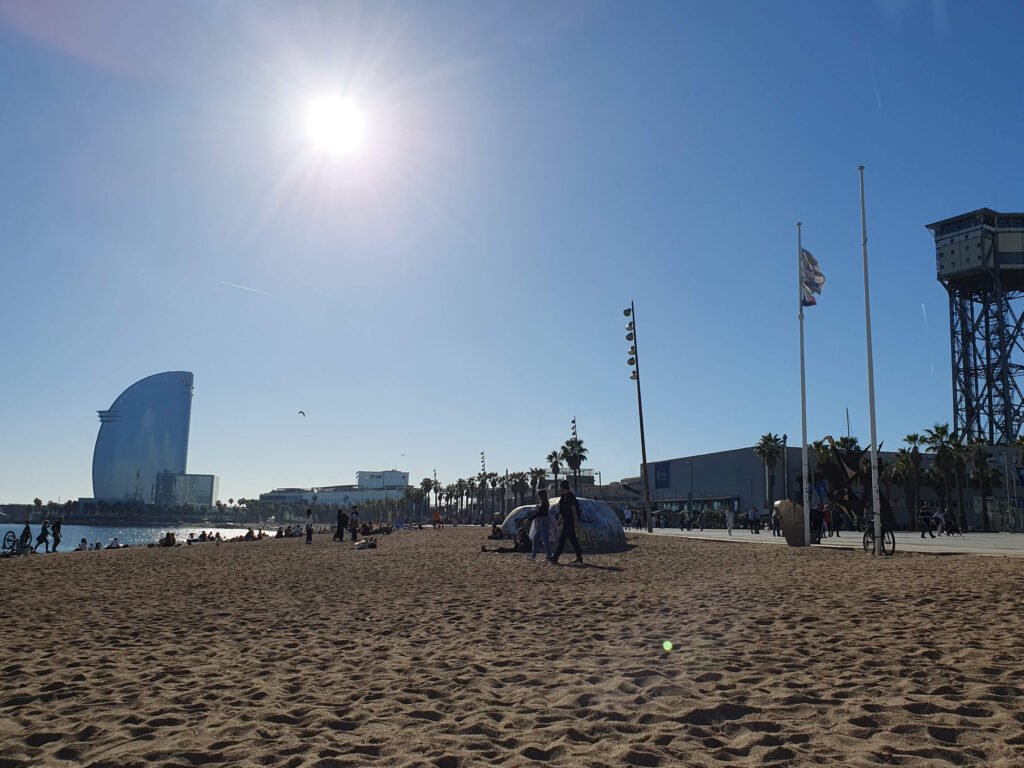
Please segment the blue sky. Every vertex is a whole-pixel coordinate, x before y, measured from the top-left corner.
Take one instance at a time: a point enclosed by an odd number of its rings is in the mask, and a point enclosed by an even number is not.
[[[905,434],[951,419],[948,309],[925,224],[973,209],[1021,210],[1019,42],[1024,7],[1014,3],[912,2],[522,2],[516,3],[0,2],[0,220],[4,393],[0,406],[0,502],[90,495],[97,413],[139,377],[182,368],[196,373],[188,470],[220,474],[222,498],[253,496],[274,487],[353,482],[356,470],[394,467],[447,482],[477,473],[482,448],[490,470],[526,469],[565,441],[572,416],[604,482],[639,472],[636,390],[629,378],[622,307],[636,301],[648,452],[653,460],[751,445],[766,431],[800,436],[796,299],[796,220],[828,280],[820,305],[807,311],[809,436],[845,432],[845,409],[863,442],[868,429],[857,165],[866,165],[878,434],[893,449]],[[358,155],[330,158],[310,145],[303,120],[308,100],[326,92],[350,97],[366,115],[366,136]]]

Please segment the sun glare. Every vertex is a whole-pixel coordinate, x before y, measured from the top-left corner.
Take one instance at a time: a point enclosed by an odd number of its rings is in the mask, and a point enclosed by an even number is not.
[[[311,140],[318,149],[334,155],[342,155],[356,153],[364,142],[365,122],[363,114],[351,100],[331,95],[310,100],[307,112],[307,126]]]

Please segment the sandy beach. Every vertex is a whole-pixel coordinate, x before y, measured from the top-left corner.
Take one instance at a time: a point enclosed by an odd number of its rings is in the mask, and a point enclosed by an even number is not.
[[[590,556],[586,568],[530,563],[524,555],[480,553],[484,528],[460,528],[383,536],[377,551],[357,551],[319,535],[311,547],[295,540],[38,556],[0,561],[0,768],[36,766],[438,766],[751,766],[764,764],[869,766],[1024,765],[1024,641],[1021,559],[908,555],[878,560],[853,551],[802,550],[629,535],[629,552]]]

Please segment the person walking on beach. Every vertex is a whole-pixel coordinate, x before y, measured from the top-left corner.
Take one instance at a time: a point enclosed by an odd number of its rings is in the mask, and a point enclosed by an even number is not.
[[[771,525],[773,536],[777,537],[782,536],[781,527],[781,520],[777,510],[773,507],[771,515]]]
[[[934,530],[937,535],[942,535],[944,527],[945,519],[944,513],[942,508],[937,508],[933,516],[934,524]]]
[[[30,524],[26,519],[24,528],[19,538],[20,550],[23,551],[32,546],[32,534]]]
[[[559,508],[562,518],[562,526],[557,547],[553,556],[549,558],[550,562],[557,564],[565,545],[566,539],[570,541],[577,555],[575,563],[583,564],[583,560],[580,546],[577,538],[576,529],[579,513],[579,505],[575,496],[572,492],[568,481],[563,480],[560,485],[561,489]]]
[[[932,511],[927,501],[924,501],[920,512],[921,538],[925,538],[925,534],[927,533],[933,538],[935,538],[935,534],[932,530]]]
[[[539,502],[527,519],[527,523],[530,527],[532,542],[530,559],[534,561],[542,544],[547,559],[552,557],[550,542],[549,510],[550,506],[547,489],[540,489],[538,492]]]
[[[726,520],[728,533],[731,537],[732,532],[735,522],[735,513],[730,506],[726,511]]]
[[[305,531],[306,533],[305,545],[312,545],[313,531],[313,526],[311,522],[307,522]]]
[[[51,529],[53,542],[52,547],[52,552],[56,553],[58,546],[62,539],[61,534],[61,530],[63,522],[63,517],[59,517],[57,521],[55,521]]]
[[[344,541],[345,532],[347,528],[348,520],[348,516],[340,506],[337,511],[337,522],[336,529],[333,540],[338,541]]]
[[[40,544],[44,546],[44,553],[49,553],[49,524],[48,520],[44,520],[42,524],[42,528],[40,533],[37,537],[35,547],[33,551],[36,553]]]

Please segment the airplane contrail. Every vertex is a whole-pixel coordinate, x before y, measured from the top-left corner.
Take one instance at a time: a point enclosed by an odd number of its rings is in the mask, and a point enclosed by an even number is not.
[[[260,290],[229,282],[225,281],[222,281],[222,284],[258,294],[268,296],[272,295]]]

